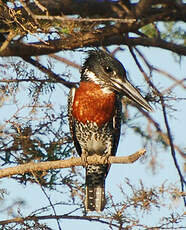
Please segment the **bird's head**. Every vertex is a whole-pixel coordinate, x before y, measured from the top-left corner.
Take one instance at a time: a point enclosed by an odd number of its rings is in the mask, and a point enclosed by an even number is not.
[[[81,81],[91,81],[101,86],[101,88],[116,92],[123,96],[126,96],[139,105],[148,111],[152,111],[151,107],[148,103],[137,90],[133,86],[128,80],[126,75],[126,71],[122,64],[116,59],[112,57],[112,56],[105,52],[100,50],[92,50],[88,52],[88,56],[84,63],[84,64],[81,71]]]

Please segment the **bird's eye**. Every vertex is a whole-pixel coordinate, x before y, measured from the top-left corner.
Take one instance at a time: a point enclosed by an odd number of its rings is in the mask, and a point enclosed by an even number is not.
[[[106,73],[110,73],[114,70],[109,66],[105,66],[104,69]]]

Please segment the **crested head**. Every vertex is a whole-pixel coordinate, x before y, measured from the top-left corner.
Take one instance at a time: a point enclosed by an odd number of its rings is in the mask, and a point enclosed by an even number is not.
[[[88,56],[83,65],[81,73],[81,81],[91,81],[95,83],[95,84],[99,84],[104,91],[105,92],[113,92],[118,93],[122,96],[126,96],[136,103],[137,104],[147,110],[150,111],[152,110],[149,104],[148,103],[142,96],[138,90],[133,87],[131,83],[127,80],[126,71],[122,64],[116,59],[114,58],[109,54],[101,50],[97,49],[98,50],[94,50],[88,51]]]
[[[126,78],[126,72],[123,66],[118,60],[114,58],[109,54],[101,50],[97,49],[95,50],[88,51],[88,56],[85,61],[82,68],[81,75],[82,80],[92,80],[94,81],[95,80],[88,77],[90,76],[87,76],[87,72],[91,73],[95,75],[99,82],[102,82],[107,83],[107,80],[110,80],[108,79],[117,77],[122,78]]]

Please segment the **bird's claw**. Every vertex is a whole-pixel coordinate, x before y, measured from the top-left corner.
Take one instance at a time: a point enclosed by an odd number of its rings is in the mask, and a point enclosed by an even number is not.
[[[108,160],[110,156],[110,154],[107,154],[103,156],[103,162],[104,164],[108,164],[108,161],[110,160]]]
[[[88,155],[85,153],[84,153],[81,155],[81,159],[84,167],[87,167],[88,165],[87,159]]]

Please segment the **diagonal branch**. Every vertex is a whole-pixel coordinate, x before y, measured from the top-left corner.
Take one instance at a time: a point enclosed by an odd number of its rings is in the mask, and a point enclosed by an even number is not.
[[[139,107],[138,110],[140,110],[140,111],[148,120],[155,128],[158,135],[160,135],[164,142],[168,145],[170,145],[170,142],[168,137],[166,133],[164,133],[160,126],[150,115],[150,114]],[[177,146],[179,145],[174,144],[174,147],[179,154],[184,158],[186,158],[186,154]]]
[[[40,186],[40,187],[42,191],[46,197],[53,211],[55,216],[57,216],[56,210],[53,204],[52,203],[52,202],[49,195],[47,194],[45,190],[39,182],[40,181],[37,181]],[[59,219],[57,217],[56,220],[58,227],[59,230],[62,230]],[[35,179],[37,180],[36,176]]]
[[[29,63],[36,67],[41,71],[48,75],[51,80],[55,80],[57,82],[63,83],[62,84],[70,89],[70,88],[75,87],[76,83],[66,81],[66,80],[62,78],[58,75],[53,72],[49,69],[48,69],[37,61],[34,60],[34,59],[27,57],[23,57],[24,60]]]
[[[140,70],[144,76],[145,79],[149,84],[155,91],[156,93],[159,97],[161,102],[163,113],[164,120],[167,131],[168,144],[170,145],[171,150],[171,154],[177,171],[180,178],[180,180],[182,192],[184,192],[184,186],[186,186],[186,182],[183,176],[178,163],[177,161],[175,149],[173,142],[173,141],[170,129],[166,112],[166,109],[163,96],[161,92],[156,88],[152,82],[148,77],[143,69],[139,63],[136,57],[136,56],[131,48],[129,46],[132,55],[134,59]],[[186,206],[186,200],[184,195],[183,198],[185,206]],[[147,62],[146,60],[146,64],[149,66],[150,66]],[[158,129],[159,130],[160,130],[159,126]],[[140,52],[139,54],[141,55]]]
[[[151,7],[153,0],[140,0],[138,4],[136,5],[134,9],[136,17],[138,17],[144,15]]]
[[[34,163],[33,162],[20,165],[13,167],[2,169],[0,171],[0,178],[7,177],[18,174],[23,174],[29,172],[34,173],[32,172],[40,171],[44,171],[52,169],[65,168],[67,168],[75,166],[82,166],[83,164],[81,158],[70,158],[72,159],[46,162]],[[120,157],[116,157],[112,156],[107,159],[107,158],[96,155],[97,156],[88,157],[87,159],[87,163],[90,164],[107,164],[118,163],[127,164],[132,163],[139,159],[139,158],[145,154],[146,150],[142,149],[132,155]]]
[[[59,55],[51,54],[49,56],[61,62],[65,63],[65,64],[80,70],[81,68],[82,67],[78,64],[76,64],[76,63],[69,60],[63,57],[57,56]]]
[[[180,180],[182,192],[184,192],[184,188],[186,185],[186,181],[183,176],[178,163],[177,161],[176,154],[174,147],[173,141],[170,128],[169,125],[167,116],[163,97],[162,95],[160,98],[162,106],[163,113],[165,124],[167,130],[167,134],[169,139],[171,151],[171,154],[176,168],[180,178]],[[186,199],[184,195],[183,197],[185,206],[186,206]]]

